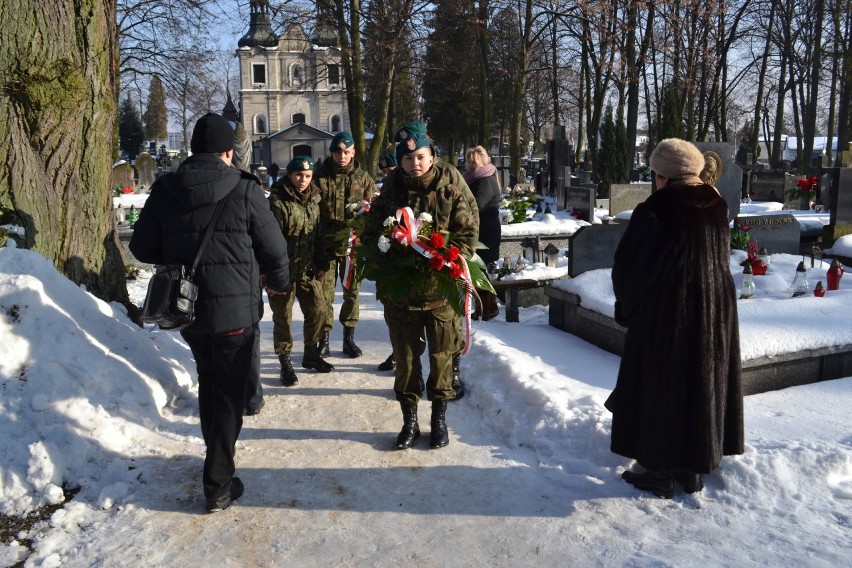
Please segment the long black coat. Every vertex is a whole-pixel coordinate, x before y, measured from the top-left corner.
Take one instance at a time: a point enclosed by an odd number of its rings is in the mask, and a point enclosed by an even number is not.
[[[142,262],[157,264],[180,262],[191,266],[216,204],[221,200],[227,200],[200,261],[195,280],[199,288],[195,322],[186,330],[200,333],[215,333],[250,327],[260,319],[262,308],[260,273],[266,274],[268,287],[280,291],[289,287],[289,266],[286,242],[266,199],[254,176],[228,166],[215,154],[195,154],[183,162],[177,172],[163,175],[156,181],[135,225],[129,247],[134,256]]]
[[[478,250],[478,254],[486,264],[498,260],[500,256],[500,247],[502,232],[499,216],[499,205],[502,199],[502,194],[496,176],[492,175],[472,181],[469,185],[479,209],[479,240],[489,248]]]
[[[628,328],[616,387],[605,406],[613,412],[611,451],[635,459],[644,467],[653,470],[685,469],[704,474],[718,467],[723,455],[742,454],[744,447],[742,382],[735,286],[729,268],[729,230],[726,204],[713,187],[706,185],[681,185],[662,188],[636,207],[615,254],[612,278],[616,301],[616,320]]]

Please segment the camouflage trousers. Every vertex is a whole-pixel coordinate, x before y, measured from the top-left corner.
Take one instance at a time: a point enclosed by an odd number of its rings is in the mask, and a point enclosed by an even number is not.
[[[384,317],[387,324],[396,364],[394,389],[397,400],[406,405],[416,405],[421,397],[419,382],[421,372],[420,355],[428,349],[429,373],[426,383],[426,395],[429,400],[451,400],[455,398],[455,392],[452,387],[452,356],[458,351],[459,339],[458,324],[456,314],[449,305],[427,310],[410,310],[387,302],[384,309]]]
[[[328,333],[332,330],[334,321],[334,306],[336,285],[339,279],[341,283],[345,281],[346,257],[337,257],[332,260],[322,282],[325,300],[324,317],[322,328],[322,332]],[[359,318],[359,303],[360,281],[355,280],[349,289],[343,287],[343,301],[338,319],[343,326],[355,328]]]
[[[300,308],[304,316],[304,341],[306,345],[317,345],[320,339],[325,311],[325,299],[322,288],[322,282],[312,278],[293,282],[291,290],[283,294],[269,296],[269,304],[272,311],[273,329],[273,342],[275,353],[281,355],[291,352],[293,344],[291,329],[294,300],[298,299]]]

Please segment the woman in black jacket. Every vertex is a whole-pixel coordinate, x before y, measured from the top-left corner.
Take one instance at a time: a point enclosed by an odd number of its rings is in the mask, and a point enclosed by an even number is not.
[[[499,205],[502,200],[502,193],[496,177],[496,168],[492,163],[486,150],[481,146],[477,146],[466,151],[466,170],[463,176],[475,198],[479,210],[480,228],[479,241],[489,248],[485,249],[478,249],[477,253],[487,265],[498,260],[501,238],[501,226],[499,218]],[[483,303],[482,319],[487,321],[495,317],[500,313],[495,294],[481,290],[477,290]]]

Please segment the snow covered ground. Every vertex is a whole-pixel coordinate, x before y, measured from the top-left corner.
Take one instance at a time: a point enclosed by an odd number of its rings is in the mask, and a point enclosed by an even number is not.
[[[196,379],[189,351],[178,335],[138,328],[128,321],[121,306],[103,303],[60,276],[46,260],[30,251],[4,248],[0,250],[0,513],[18,515],[63,500],[62,487],[81,489],[64,506],[0,549],[0,565],[57,566],[721,566],[842,566],[852,555],[852,377],[746,398],[746,454],[725,459],[720,470],[706,477],[704,492],[663,500],[638,491],[619,477],[632,462],[609,452],[610,416],[602,404],[615,382],[619,358],[547,325],[546,307],[521,309],[521,323],[505,323],[503,316],[481,324],[461,368],[470,393],[448,410],[451,444],[442,450],[428,450],[428,435],[407,452],[391,450],[402,420],[389,375],[374,370],[390,351],[381,308],[366,282],[356,338],[366,355],[353,361],[340,355],[340,328],[332,333],[333,374],[300,373],[300,386],[288,390],[278,385],[268,310],[262,325],[263,373],[267,404],[260,415],[246,419],[237,454],[238,473],[247,485],[245,495],[224,513],[204,514],[200,480],[204,450],[196,417]],[[776,341],[797,346],[826,315],[819,306],[848,310],[852,282],[847,274],[840,291],[827,297],[740,301],[741,313],[773,319]],[[760,329],[742,337],[745,353],[764,340]],[[778,258],[779,282],[793,278],[785,258]],[[139,302],[144,294],[145,278],[131,285],[131,296]],[[295,361],[300,359],[301,316],[297,311]],[[422,404],[419,417],[428,430],[428,404]],[[775,316],[773,310],[784,303],[796,309]]]

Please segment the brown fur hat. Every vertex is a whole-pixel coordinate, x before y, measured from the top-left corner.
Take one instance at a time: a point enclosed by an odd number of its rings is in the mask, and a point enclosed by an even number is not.
[[[697,178],[705,166],[705,158],[701,151],[693,144],[685,140],[674,138],[668,138],[659,142],[651,154],[650,161],[651,169],[656,173],[669,179]]]

